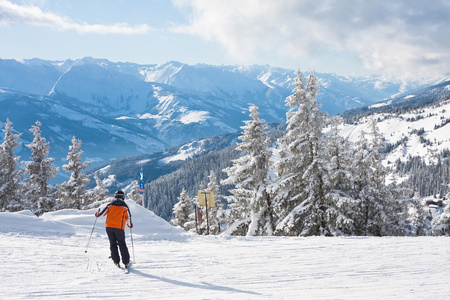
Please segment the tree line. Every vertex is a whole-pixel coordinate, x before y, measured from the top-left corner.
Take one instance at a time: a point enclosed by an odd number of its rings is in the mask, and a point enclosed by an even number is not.
[[[13,123],[7,118],[4,129],[4,140],[0,147],[0,211],[16,211],[28,209],[38,216],[50,211],[67,208],[81,209],[86,208],[92,203],[103,200],[108,193],[108,191],[96,174],[93,175],[97,185],[91,189],[85,189],[90,180],[83,170],[90,165],[90,162],[83,162],[81,156],[85,153],[81,150],[82,142],[73,136],[67,157],[67,163],[62,166],[63,171],[70,173],[69,180],[50,188],[48,182],[58,174],[59,168],[54,166],[54,158],[49,157],[50,145],[42,135],[40,129],[42,124],[38,121],[30,129],[34,137],[31,143],[24,145],[31,150],[30,161],[20,161],[20,157],[13,152],[22,144],[19,140],[22,133],[17,134],[13,133]]]
[[[231,161],[231,165],[222,170],[227,176],[219,182],[231,186],[230,194],[223,196],[227,207],[219,206],[211,215],[219,229],[223,226],[226,234],[253,236],[282,235],[287,236],[380,236],[446,235],[450,233],[449,219],[450,215],[449,205],[445,206],[442,213],[430,220],[429,213],[419,198],[415,196],[413,190],[399,186],[394,182],[386,186],[387,169],[382,165],[384,142],[374,119],[370,119],[370,132],[361,131],[358,140],[353,147],[338,133],[343,120],[339,117],[330,117],[320,112],[317,97],[320,87],[313,71],[306,77],[298,70],[293,94],[286,99],[288,109],[286,127],[282,136],[271,143],[265,122],[259,118],[258,107],[250,106],[250,120],[246,122],[235,150],[241,154]],[[193,232],[193,218],[198,215],[196,197],[190,198],[184,188],[173,208],[173,224]],[[209,184],[214,187],[211,173]]]

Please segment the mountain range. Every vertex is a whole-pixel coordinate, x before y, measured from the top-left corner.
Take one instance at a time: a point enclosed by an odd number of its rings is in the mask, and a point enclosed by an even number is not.
[[[174,61],[159,65],[141,65],[133,63],[118,63],[88,57],[78,60],[54,61],[35,59],[21,61],[0,59],[0,127],[4,127],[7,117],[12,121],[15,131],[23,133],[21,140],[26,144],[34,138],[29,130],[38,119],[42,124],[41,133],[50,143],[50,156],[56,158],[55,163],[58,167],[65,163],[69,145],[73,136],[83,141],[84,160],[92,161],[92,168],[108,164],[111,160],[140,154],[149,155],[170,149],[175,146],[222,134],[235,134],[248,118],[248,107],[252,104],[259,106],[261,117],[269,123],[284,123],[286,114],[285,99],[292,93],[295,70],[267,66],[235,66],[189,65]],[[390,101],[400,95],[409,95],[414,91],[440,83],[442,78],[438,81],[409,84],[385,81],[375,76],[369,78],[340,76],[333,74],[316,73],[322,87],[318,100],[324,111],[332,115],[372,105],[382,100]],[[18,152],[22,160],[29,160],[29,150],[22,145]]]

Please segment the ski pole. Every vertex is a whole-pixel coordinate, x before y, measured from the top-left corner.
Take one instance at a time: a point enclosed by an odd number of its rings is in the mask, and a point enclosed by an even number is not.
[[[135,259],[134,246],[132,232],[132,230],[130,226],[130,233],[132,245],[133,257],[133,263],[135,263]]]
[[[96,216],[95,221],[90,235],[86,248],[85,253],[87,253],[87,250],[92,236],[96,223],[96,222],[98,218]]]

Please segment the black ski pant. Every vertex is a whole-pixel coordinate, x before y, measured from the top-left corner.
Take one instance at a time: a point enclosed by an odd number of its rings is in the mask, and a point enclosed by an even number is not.
[[[114,263],[118,264],[120,261],[119,252],[119,248],[122,259],[122,263],[124,264],[128,264],[130,260],[130,257],[128,249],[125,240],[125,231],[121,229],[107,227],[106,230],[110,243],[111,257],[114,262]]]

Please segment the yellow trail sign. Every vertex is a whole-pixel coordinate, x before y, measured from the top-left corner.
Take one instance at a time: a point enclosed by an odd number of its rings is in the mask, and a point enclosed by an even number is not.
[[[214,193],[212,192],[198,191],[198,205],[203,207],[206,206],[206,200],[207,202],[207,207],[215,207]],[[205,196],[206,194],[206,198]]]

